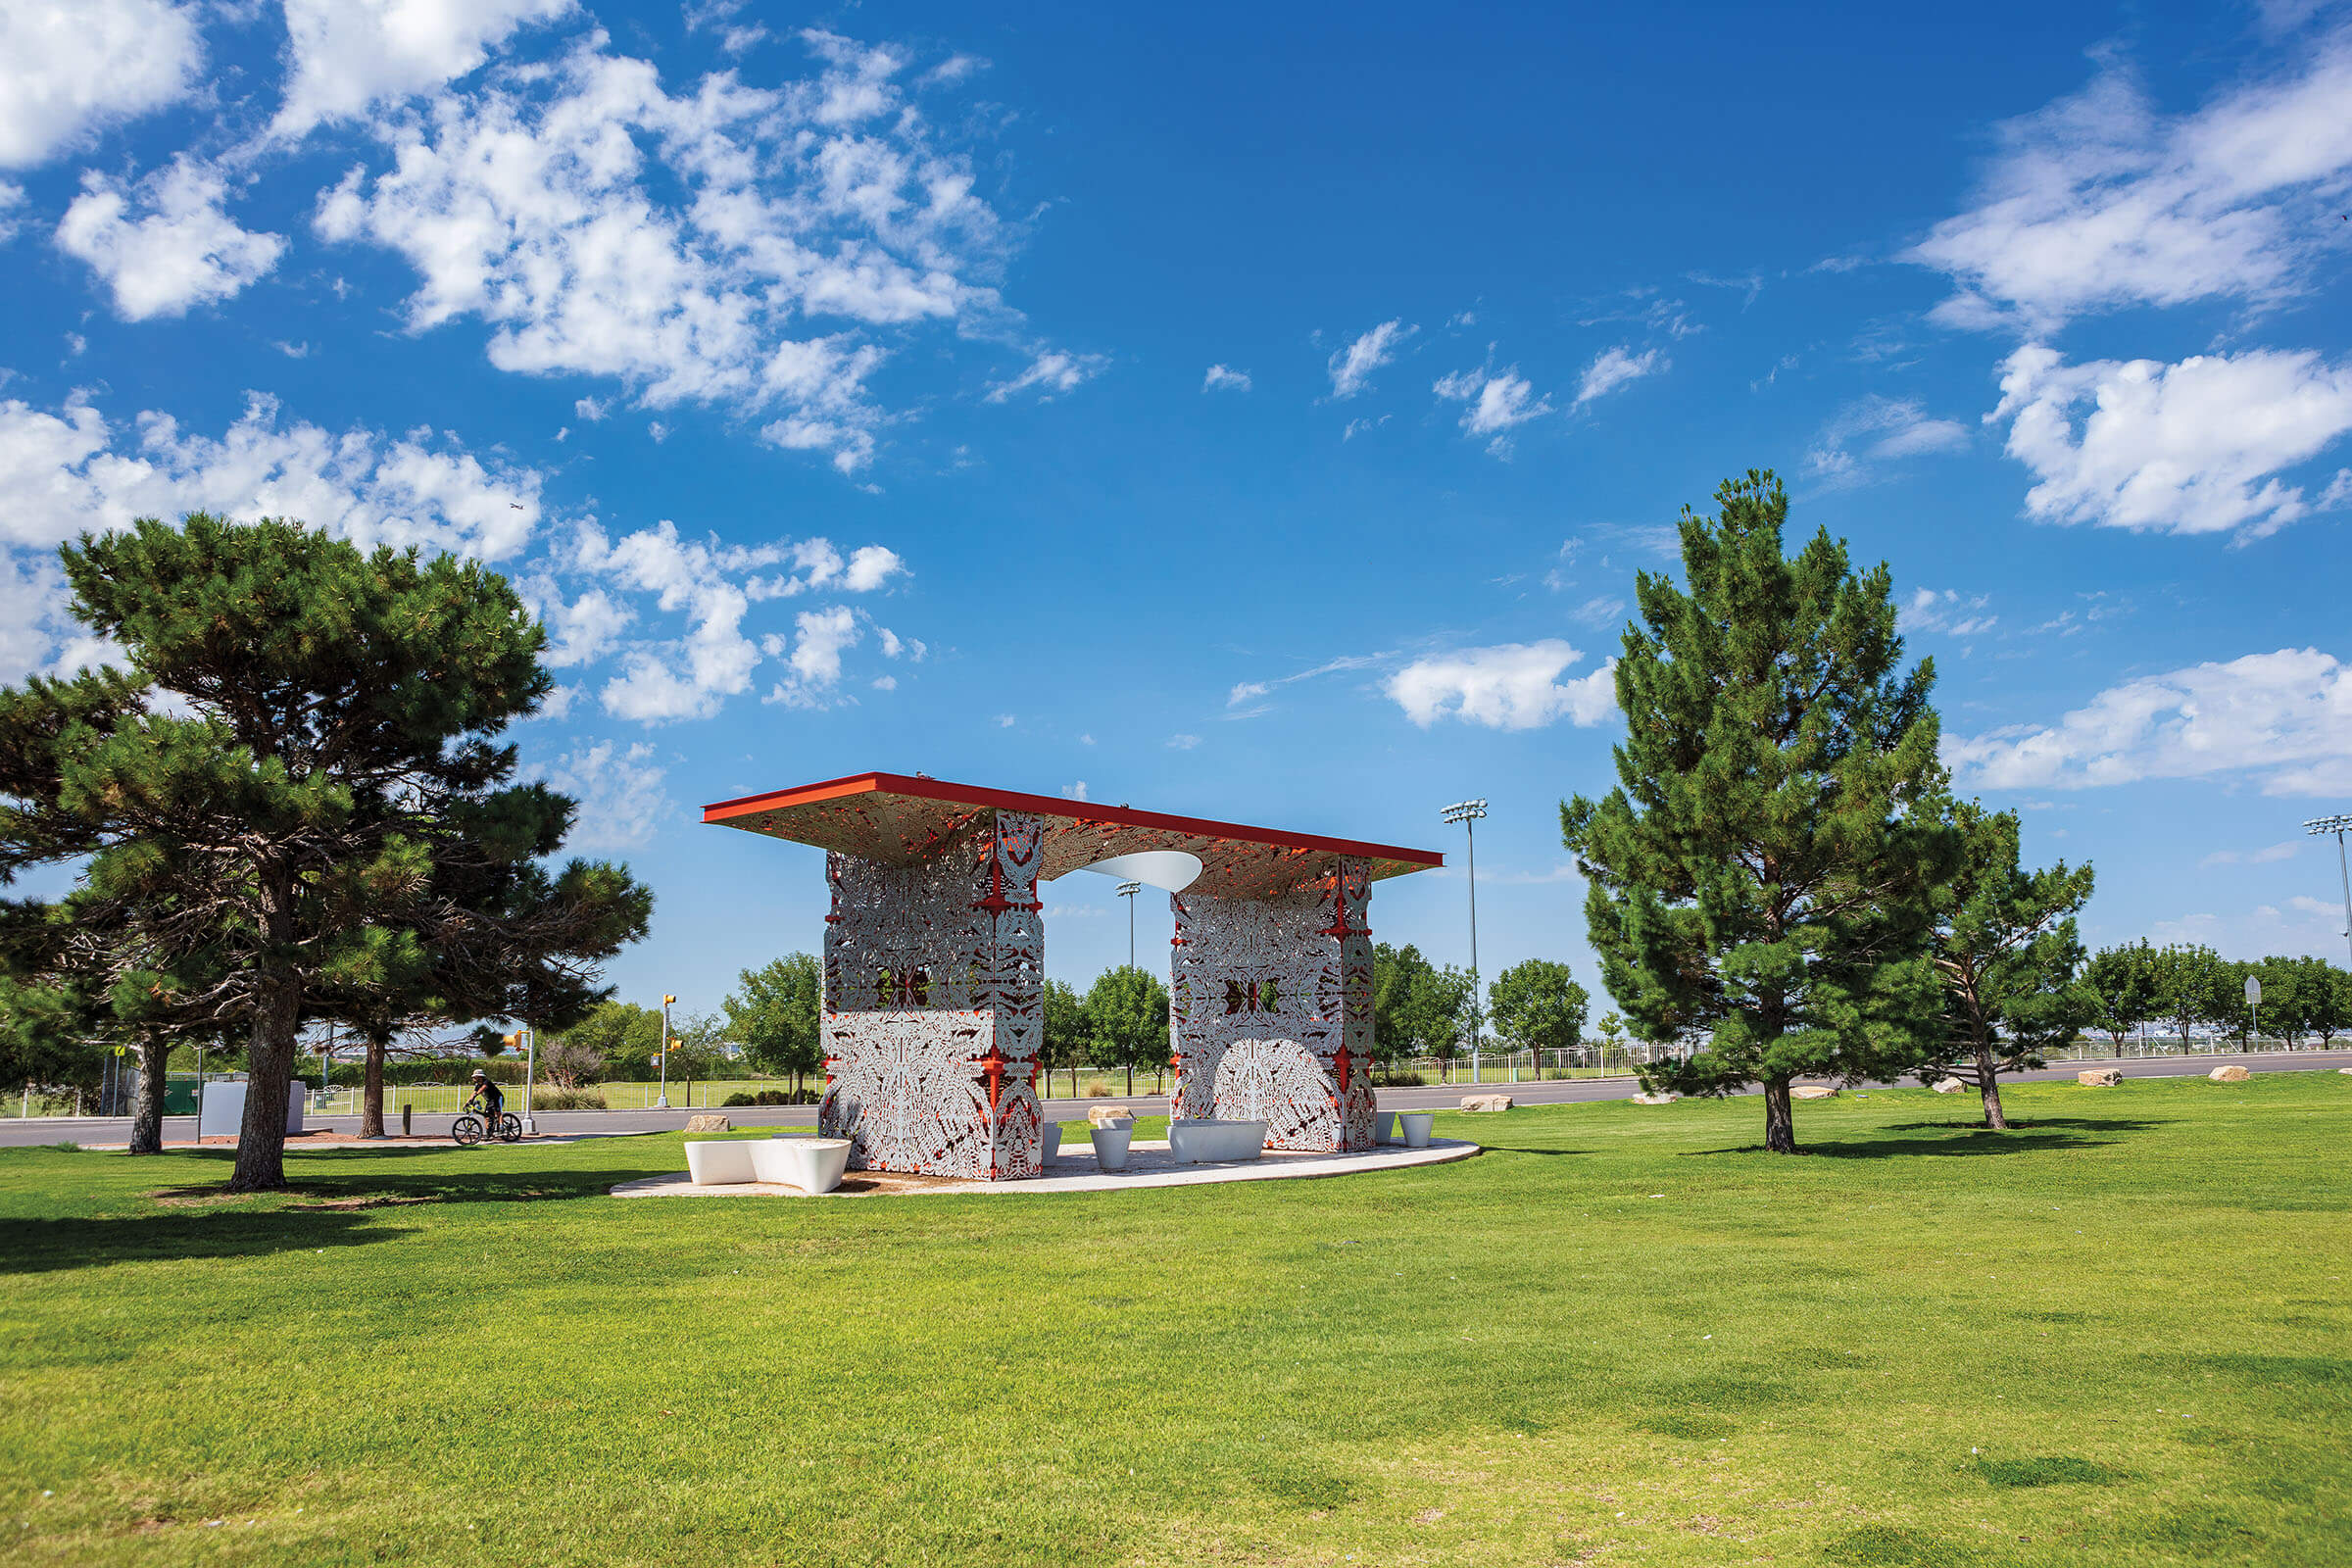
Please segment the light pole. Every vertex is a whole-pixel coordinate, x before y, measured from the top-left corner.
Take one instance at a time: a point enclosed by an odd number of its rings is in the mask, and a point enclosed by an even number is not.
[[[666,1067],[670,1045],[670,1031],[669,1008],[676,1001],[674,995],[665,994],[662,998],[662,1023],[660,1054],[661,1058],[661,1085],[656,1108],[667,1108],[666,1090]]]
[[[1143,885],[1138,881],[1129,880],[1119,883],[1115,895],[1129,902],[1130,925],[1130,968],[1136,968],[1136,906],[1135,900]]]
[[[2346,862],[2345,832],[2352,827],[2352,815],[2337,814],[2308,821],[2304,824],[2311,835],[2320,836],[2331,833],[2337,838],[2339,849],[2339,874],[2343,880],[2346,919],[2345,933],[2348,949],[2352,951],[2352,863]]]
[[[1478,1085],[1481,1075],[1481,1048],[1483,1033],[1483,1012],[1477,950],[1475,902],[1475,857],[1474,822],[1486,816],[1488,802],[1482,798],[1454,804],[1442,809],[1442,818],[1448,823],[1459,823],[1465,827],[1467,846],[1467,867],[1472,990],[1472,1035],[1473,1084]]]

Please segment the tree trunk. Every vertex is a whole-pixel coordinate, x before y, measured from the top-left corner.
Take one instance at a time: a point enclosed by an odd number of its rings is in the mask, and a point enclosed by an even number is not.
[[[363,1102],[363,1124],[360,1135],[364,1139],[379,1139],[387,1137],[383,1114],[384,1070],[386,1052],[385,1042],[369,1039],[365,1045]]]
[[[1993,1056],[1989,1049],[1981,1045],[1977,1052],[1981,1093],[1984,1111],[1984,1126],[1993,1130],[2006,1130],[2007,1126],[2002,1107]]]
[[[233,1172],[227,1190],[233,1193],[279,1191],[286,1187],[283,1164],[288,1098],[296,1048],[301,999],[300,983],[283,973],[270,977],[261,988],[249,1049],[248,1087]]]
[[[140,1074],[128,1152],[132,1154],[160,1153],[163,1150],[163,1122],[168,1081],[169,1042],[151,1035],[141,1040],[139,1046]]]
[[[1786,1078],[1766,1080],[1763,1087],[1766,1111],[1766,1148],[1769,1152],[1793,1153],[1798,1152],[1793,1133],[1792,1104],[1789,1080]]]

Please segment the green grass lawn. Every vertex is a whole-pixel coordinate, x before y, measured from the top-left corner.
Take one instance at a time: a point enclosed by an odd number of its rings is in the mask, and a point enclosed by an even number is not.
[[[2308,1564],[2352,1562],[2352,1076],[2272,1073],[2235,1087],[2183,1079],[2015,1088],[2011,1134],[1971,1132],[1965,1105],[1916,1090],[1798,1105],[1807,1158],[1763,1155],[1758,1102],[1577,1105],[1439,1121],[1491,1147],[1470,1162],[1378,1176],[1052,1198],[608,1200],[609,1183],[683,1165],[675,1134],[544,1147],[293,1153],[294,1196],[225,1200],[226,1154],[0,1151],[0,1557],[31,1563],[966,1564],[970,1563]]]

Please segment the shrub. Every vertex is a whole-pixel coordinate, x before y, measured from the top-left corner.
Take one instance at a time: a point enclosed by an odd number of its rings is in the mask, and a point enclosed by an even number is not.
[[[754,1092],[739,1091],[726,1097],[721,1106],[775,1106],[817,1102],[819,1098],[812,1090],[791,1091],[776,1089],[766,1089]]]
[[[1084,1097],[1090,1099],[1110,1098],[1113,1092],[1107,1083],[1098,1080],[1087,1085],[1084,1091]]]
[[[533,1097],[533,1110],[604,1110],[610,1108],[600,1088],[554,1088],[538,1090]]]

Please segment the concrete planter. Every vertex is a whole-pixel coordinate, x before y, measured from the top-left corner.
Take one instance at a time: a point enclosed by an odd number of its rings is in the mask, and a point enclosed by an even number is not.
[[[843,1178],[852,1147],[851,1140],[792,1136],[780,1136],[740,1146],[748,1149],[758,1181],[795,1187],[812,1197],[836,1190]]]
[[[1373,1120],[1373,1138],[1376,1145],[1388,1145],[1396,1142],[1396,1113],[1392,1111],[1376,1111]]]
[[[1041,1134],[1040,1164],[1041,1169],[1053,1164],[1057,1157],[1062,1134],[1059,1123],[1048,1122],[1043,1126]]]
[[[1401,1112],[1398,1117],[1402,1132],[1402,1141],[1406,1147],[1416,1149],[1428,1148],[1430,1144],[1434,1125],[1434,1114],[1429,1112]]]
[[[1132,1122],[1113,1127],[1099,1127],[1092,1130],[1091,1137],[1100,1168],[1106,1171],[1117,1171],[1125,1169],[1128,1163],[1132,1137]]]
[[[1171,1157],[1179,1163],[1206,1163],[1252,1159],[1259,1157],[1270,1123],[1260,1120],[1233,1120],[1218,1118],[1189,1118],[1170,1121],[1169,1139]]]

